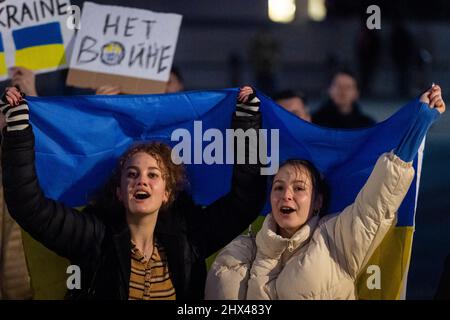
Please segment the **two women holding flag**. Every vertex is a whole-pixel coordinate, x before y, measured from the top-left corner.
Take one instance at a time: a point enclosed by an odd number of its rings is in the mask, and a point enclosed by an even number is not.
[[[8,88],[1,108],[6,117],[7,126],[3,133],[2,160],[6,200],[12,214],[22,227],[45,245],[79,265],[82,271],[82,289],[71,294],[80,298],[140,299],[197,299],[203,296],[206,273],[204,259],[216,250],[225,245],[258,215],[264,202],[265,180],[259,173],[259,165],[234,165],[232,188],[229,194],[204,208],[196,206],[182,190],[184,180],[183,168],[171,163],[169,147],[159,143],[135,146],[120,159],[118,169],[103,197],[83,210],[81,214],[43,196],[36,177],[34,165],[34,136],[28,120],[28,107],[16,88]],[[408,190],[414,175],[412,163],[422,139],[437,116],[445,110],[440,88],[434,86],[420,97],[422,118],[395,150],[381,155],[371,175],[353,203],[339,214],[322,217],[320,212],[326,204],[326,189],[320,174],[311,163],[301,160],[290,160],[281,166],[272,183],[270,198],[272,213],[266,217],[262,229],[255,237],[239,237],[228,245],[217,258],[208,276],[206,298],[231,299],[356,299],[355,278],[395,220],[397,211]],[[239,92],[238,101],[245,103],[233,120],[233,128],[260,128],[260,115],[254,110],[258,100],[251,88],[245,87]],[[251,111],[245,115],[247,102]]]

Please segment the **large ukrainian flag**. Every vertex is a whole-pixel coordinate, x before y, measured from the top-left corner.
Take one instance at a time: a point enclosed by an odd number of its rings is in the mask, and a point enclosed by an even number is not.
[[[4,48],[3,43],[2,35],[0,32],[0,77],[6,76],[7,74],[7,69],[6,65]]]
[[[174,145],[171,136],[174,129],[185,128],[195,137],[193,120],[202,120],[203,131],[212,128],[218,129],[224,134],[230,125],[238,89],[157,95],[91,96],[55,97],[44,98],[28,97],[30,116],[36,138],[36,168],[40,184],[46,196],[63,202],[72,207],[84,205],[91,194],[97,190],[110,175],[116,164],[116,160],[132,143],[145,140],[158,140]],[[410,131],[431,109],[415,100],[402,108],[388,119],[369,128],[350,130],[341,130],[320,127],[297,118],[260,93],[263,129],[279,129],[279,154],[281,162],[290,158],[310,159],[324,174],[330,188],[330,199],[329,212],[339,212],[352,203],[369,176],[379,156],[397,147]],[[359,299],[400,299],[405,287],[410,259],[416,205],[419,188],[423,149],[421,149],[413,164],[416,170],[415,179],[399,210],[398,220],[380,246],[374,250],[358,280],[357,289]],[[25,237],[25,249],[36,299],[63,298],[67,276],[64,269],[68,262],[45,249],[29,237]],[[232,166],[220,164],[187,165],[193,199],[200,204],[207,204],[230,191]],[[368,266],[379,266],[381,283],[379,288],[372,288]]]
[[[15,60],[15,65],[25,67],[32,70],[42,70],[55,69],[66,64],[66,59],[63,39],[59,22],[53,22],[51,23],[19,29],[12,32],[13,37],[16,49]]]

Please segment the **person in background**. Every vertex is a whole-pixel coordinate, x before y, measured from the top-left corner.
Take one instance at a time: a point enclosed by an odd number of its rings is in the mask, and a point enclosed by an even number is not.
[[[309,108],[307,104],[307,100],[305,95],[300,92],[296,92],[292,90],[285,90],[277,93],[273,96],[273,100],[288,111],[294,114],[300,118],[306,121],[311,122],[311,116],[309,112]]]
[[[173,66],[171,70],[169,80],[166,87],[166,93],[174,93],[184,91],[184,79],[178,67],[174,66]]]
[[[29,272],[27,266],[24,249],[22,241],[22,232],[18,224],[10,216],[5,203],[3,193],[3,186],[0,184],[0,300],[7,300],[11,299],[18,300],[22,300],[31,299],[33,295],[30,280]]]
[[[359,93],[357,82],[353,72],[346,70],[340,70],[333,75],[328,91],[329,98],[323,105],[319,107],[319,110],[312,115],[312,122],[321,126],[335,128],[356,128],[367,127],[372,125],[376,122],[371,118],[360,111],[360,107],[358,103]]]
[[[167,83],[165,93],[174,93],[179,92],[184,90],[184,80],[178,68],[174,66],[171,70],[168,82]],[[122,94],[120,86],[107,85],[103,85],[96,89],[96,95],[115,95]]]
[[[38,96],[36,85],[36,79],[35,75],[33,71],[23,67],[12,67],[10,69],[11,81],[11,85],[19,88],[20,91],[24,93],[28,96]]]
[[[11,218],[4,200],[3,189],[3,185],[0,185],[0,299],[7,299],[22,300],[31,299],[33,295],[22,239],[22,231],[18,224]],[[23,67],[10,67],[11,85],[16,87],[29,96],[37,96],[35,75],[33,71]],[[1,117],[0,127],[7,125]]]

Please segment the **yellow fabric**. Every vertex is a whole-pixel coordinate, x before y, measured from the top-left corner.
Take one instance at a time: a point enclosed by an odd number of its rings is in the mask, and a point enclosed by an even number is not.
[[[368,300],[389,300],[400,299],[403,286],[405,283],[410,261],[414,227],[392,227],[382,242],[371,257],[358,278],[357,283],[357,290],[359,299]],[[367,283],[371,274],[367,272],[367,266],[376,265],[380,267],[381,283],[381,289],[369,289]]]
[[[49,69],[56,68],[62,65],[66,64],[66,61],[64,45],[60,44],[55,44],[53,45],[48,45],[38,46],[22,49],[16,51],[15,60],[16,66],[24,67],[32,70],[36,70]]]
[[[5,56],[3,52],[1,52],[0,55],[0,75],[7,75],[7,69],[5,60]]]
[[[67,290],[66,281],[69,275],[66,272],[67,268],[70,264],[69,260],[58,255],[41,244],[31,237],[29,234],[22,230],[24,247],[29,272],[31,279],[31,285],[34,291],[34,300],[63,300]],[[84,207],[78,207],[77,210],[81,211]]]
[[[66,283],[67,277],[69,276],[66,272],[69,261],[57,255],[32,238],[30,235],[23,231],[23,240],[29,272],[31,277],[31,283],[34,293],[34,300],[56,300],[63,299],[67,290]]]

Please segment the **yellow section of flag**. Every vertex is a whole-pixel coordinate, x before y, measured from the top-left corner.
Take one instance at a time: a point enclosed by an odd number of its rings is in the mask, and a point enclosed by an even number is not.
[[[406,280],[411,255],[414,227],[410,226],[408,227],[392,227],[372,256],[358,277],[356,286],[358,298],[362,300],[397,300],[402,298],[402,290]]]
[[[7,69],[6,65],[5,56],[3,52],[0,52],[0,75],[7,75]]]
[[[33,292],[33,300],[59,300],[63,299],[67,291],[66,281],[70,274],[66,274],[67,266],[70,264],[68,260],[59,256],[45,247],[40,243],[33,239],[29,234],[22,230],[23,240],[27,264],[31,280],[31,285]]]
[[[49,45],[36,46],[22,49],[16,51],[15,58],[15,65],[27,68],[33,70],[53,69],[62,66],[66,64],[66,59],[64,45],[60,44],[53,44]]]

